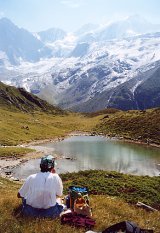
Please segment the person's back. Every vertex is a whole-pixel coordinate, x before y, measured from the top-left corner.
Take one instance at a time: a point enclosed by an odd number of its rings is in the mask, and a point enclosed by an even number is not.
[[[19,192],[21,196],[25,198],[26,200],[26,204],[30,205],[35,208],[42,208],[46,209],[56,204],[56,196],[61,196],[62,194],[62,186],[60,178],[57,174],[49,172],[41,172],[36,174],[30,175],[26,181],[25,185],[23,186],[22,187]]]
[[[54,217],[61,212],[62,212],[63,208],[62,206],[57,204],[56,196],[60,196],[62,195],[63,187],[61,179],[58,174],[55,173],[54,167],[54,163],[50,162],[54,158],[51,156],[46,156],[41,159],[41,165],[40,163],[41,171],[41,172],[29,176],[22,187],[21,188],[18,193],[18,197],[22,197],[23,199],[23,213],[28,216],[50,217]]]

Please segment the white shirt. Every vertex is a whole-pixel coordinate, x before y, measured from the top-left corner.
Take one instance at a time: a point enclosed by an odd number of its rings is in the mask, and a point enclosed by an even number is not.
[[[26,199],[26,204],[27,204],[33,207],[38,208],[46,209],[55,205],[56,203],[56,195],[61,196],[63,191],[63,188],[62,181],[58,174],[49,172],[39,172],[41,173],[34,174],[29,176],[19,191],[20,195]]]

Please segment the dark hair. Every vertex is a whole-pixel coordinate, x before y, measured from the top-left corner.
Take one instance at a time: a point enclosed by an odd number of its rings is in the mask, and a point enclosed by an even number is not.
[[[40,164],[41,173],[42,172],[51,172],[51,170],[55,167],[53,166],[49,168],[46,166],[44,166]]]
[[[52,169],[53,167],[54,169],[55,162],[55,158],[51,155],[47,155],[43,157],[42,156],[40,165],[41,171],[42,172],[48,172],[49,170],[49,173]]]

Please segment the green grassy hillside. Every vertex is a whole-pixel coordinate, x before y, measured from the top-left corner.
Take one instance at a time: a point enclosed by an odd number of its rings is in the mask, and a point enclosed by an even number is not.
[[[101,116],[98,116],[91,120],[87,117],[77,114],[70,113],[66,114],[50,114],[43,112],[26,113],[18,111],[11,111],[0,109],[0,122],[1,126],[0,143],[2,145],[15,145],[20,144],[26,142],[30,142],[34,140],[51,139],[59,137],[64,136],[73,131],[92,131],[93,127],[98,123]]]
[[[87,131],[91,131],[93,127],[98,123],[99,116],[94,118],[94,120],[90,121],[90,118],[79,114],[66,112],[56,107],[51,105],[37,97],[27,92],[21,88],[17,89],[17,88],[6,85],[0,82],[0,123],[1,127],[0,142],[1,145],[16,145],[25,142],[29,142],[35,140],[45,139],[49,139],[57,137],[64,136],[69,133],[76,130]]]
[[[121,136],[125,138],[126,139],[130,139],[132,140],[153,143],[160,144],[160,108],[155,108],[157,109],[149,109],[145,111],[137,111],[133,110],[129,111],[119,111],[114,114],[108,114],[103,117],[98,125],[97,124],[94,130],[98,133],[101,133],[112,136]]]
[[[30,142],[34,140],[47,139],[63,136],[73,131],[85,131],[112,136],[121,136],[126,139],[130,139],[135,141],[139,141],[160,144],[160,109],[152,109],[144,111],[126,111],[128,112],[118,111],[114,112],[105,114],[102,111],[102,116],[100,113],[88,115],[83,115],[74,113],[60,114],[51,114],[39,111],[31,113],[26,113],[19,111],[12,111],[0,109],[0,122],[1,126],[0,143],[2,145],[16,145],[25,142]]]
[[[53,114],[64,114],[65,112],[59,108],[52,105],[32,94],[26,91],[22,88],[18,88],[11,86],[5,85],[4,83],[0,82],[0,108],[19,111],[28,112],[38,111],[49,112]]]

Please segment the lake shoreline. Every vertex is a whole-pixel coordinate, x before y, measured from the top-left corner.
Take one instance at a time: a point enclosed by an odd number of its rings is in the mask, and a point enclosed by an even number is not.
[[[20,146],[20,147],[23,146],[29,148],[31,148],[28,146],[32,146],[41,144],[51,142],[61,141],[65,139],[66,138],[74,136],[100,136],[121,141],[127,142],[135,144],[146,145],[146,146],[160,148],[160,144],[153,143],[141,141],[142,140],[127,139],[121,136],[118,136],[112,137],[108,135],[102,134],[93,133],[89,132],[84,132],[76,131],[71,133],[70,133],[65,136],[60,137],[51,139],[47,139],[37,140],[27,143],[21,144],[22,145],[17,145],[17,147]]]
[[[60,137],[51,139],[36,140],[28,143],[24,143],[20,145],[14,146],[17,147],[23,147],[33,149],[35,150],[35,152],[29,153],[20,158],[1,158],[0,161],[0,176],[14,180],[15,179],[16,181],[16,178],[12,177],[13,169],[28,161],[31,159],[35,159],[40,158],[46,154],[48,154],[53,153],[53,149],[42,146],[40,146],[41,144],[46,143],[53,143],[59,141],[61,141],[69,137],[76,136],[99,136],[115,140],[123,141],[129,143],[137,144],[145,146],[150,147],[160,148],[160,145],[156,144],[151,144],[140,141],[130,140],[132,139],[126,139],[122,137],[110,137],[106,135],[101,134],[97,134],[88,132],[82,132],[76,131],[71,133],[70,133],[65,136]],[[60,157],[56,156],[56,159],[60,159]]]
[[[69,134],[68,134],[65,136],[60,137],[51,139],[47,139],[37,140],[27,143],[24,143],[19,145],[13,146],[3,146],[6,147],[21,147],[33,149],[36,151],[34,152],[25,154],[23,157],[16,158],[14,157],[6,158],[8,157],[1,157],[0,160],[0,176],[8,179],[15,180],[17,178],[12,176],[13,172],[13,169],[30,160],[31,159],[36,159],[40,158],[46,154],[49,154],[53,152],[53,150],[52,149],[41,146],[38,147],[38,145],[45,143],[53,143],[59,141],[61,141],[68,137],[75,136],[88,136],[91,134],[87,132],[73,132]],[[58,155],[55,159],[59,159]]]
[[[150,147],[160,148],[160,144],[151,143],[147,142],[149,143],[137,140],[126,139],[124,138],[120,139],[122,138],[117,138],[118,140],[122,140],[122,141],[135,144],[144,145]]]

